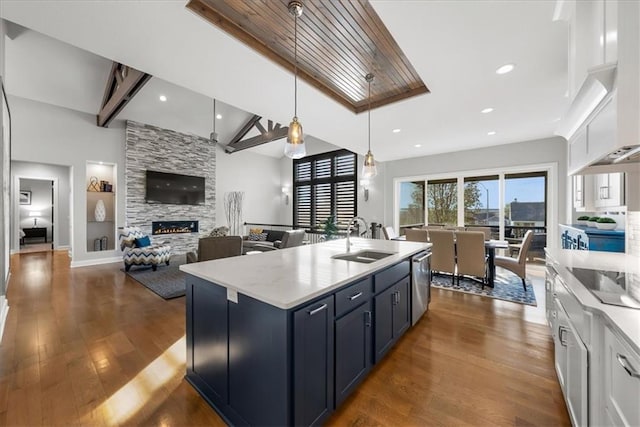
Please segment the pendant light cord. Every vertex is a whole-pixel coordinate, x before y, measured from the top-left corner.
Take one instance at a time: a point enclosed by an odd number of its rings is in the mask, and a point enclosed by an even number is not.
[[[371,132],[371,114],[370,116],[371,110],[371,85],[372,77],[368,79],[368,150],[370,153]]]
[[[213,102],[213,131],[215,134],[216,130],[216,101],[214,97]]]
[[[298,18],[296,14],[294,14],[294,116],[297,117],[297,20]]]

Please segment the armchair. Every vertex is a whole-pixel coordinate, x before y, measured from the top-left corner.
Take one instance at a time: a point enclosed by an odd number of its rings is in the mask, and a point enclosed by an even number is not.
[[[171,247],[167,242],[158,244],[149,242],[149,245],[140,247],[135,243],[142,244],[150,238],[138,227],[126,227],[119,230],[119,240],[120,248],[123,252],[123,259],[125,267],[125,271],[129,271],[132,265],[151,265],[154,272],[157,270],[157,266],[163,262],[169,265],[171,256]]]
[[[193,252],[188,252],[186,256],[187,258],[187,263],[191,263],[211,260],[242,255],[242,250],[243,242],[241,236],[221,236],[219,237],[210,237],[200,238],[198,242],[198,249],[197,253]]]

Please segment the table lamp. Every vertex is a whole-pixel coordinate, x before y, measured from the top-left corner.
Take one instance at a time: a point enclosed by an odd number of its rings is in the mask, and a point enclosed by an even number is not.
[[[39,211],[30,211],[29,213],[29,217],[33,217],[34,221],[34,223],[33,227],[35,228],[37,225],[37,220],[40,215],[41,217],[41,212]]]

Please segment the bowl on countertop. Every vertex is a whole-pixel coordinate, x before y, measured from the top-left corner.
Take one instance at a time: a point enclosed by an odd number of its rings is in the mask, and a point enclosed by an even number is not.
[[[612,230],[616,228],[618,224],[614,223],[601,223],[597,222],[599,223],[595,223],[597,228],[599,229],[606,230]]]
[[[588,221],[586,220],[576,220],[576,222],[577,224],[586,226],[588,225]]]
[[[586,225],[589,227],[593,227],[593,228],[597,227],[597,222],[593,221],[586,221]]]

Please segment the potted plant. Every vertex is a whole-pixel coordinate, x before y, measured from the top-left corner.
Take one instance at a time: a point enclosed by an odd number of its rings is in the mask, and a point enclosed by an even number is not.
[[[577,219],[577,223],[583,225],[587,225],[587,221],[588,221],[590,217],[588,216],[579,216]]]
[[[607,217],[601,217],[596,221],[596,226],[598,229],[611,230],[615,229],[617,226],[616,222],[614,219]]]
[[[587,221],[587,225],[590,227],[596,227],[596,224],[599,218],[600,217],[595,216],[591,216]]]
[[[338,229],[335,220],[335,219],[334,215],[330,216],[322,223],[323,225],[324,236],[326,240],[331,240],[336,238],[337,237]]]

